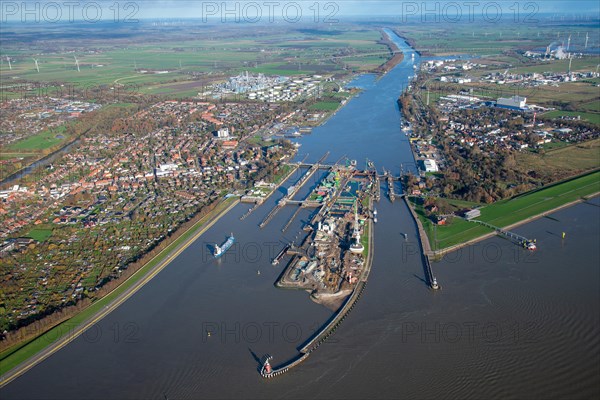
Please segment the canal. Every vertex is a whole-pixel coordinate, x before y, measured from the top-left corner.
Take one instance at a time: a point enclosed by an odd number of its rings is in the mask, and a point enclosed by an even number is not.
[[[273,285],[287,261],[272,267],[270,260],[286,243],[302,239],[301,229],[313,210],[302,210],[285,234],[280,232],[296,208],[286,206],[262,230],[258,226],[284,192],[279,191],[246,219],[239,219],[251,206],[239,204],[129,300],[73,342],[0,390],[2,398],[120,399],[129,398],[327,398],[454,397],[458,398],[505,397],[596,397],[600,395],[599,374],[600,340],[598,251],[600,208],[598,200],[572,207],[516,229],[519,234],[537,238],[540,251],[532,254],[498,237],[451,254],[432,266],[443,288],[433,293],[425,284],[415,225],[403,201],[390,202],[385,198],[378,204],[379,222],[375,227],[375,254],[369,282],[359,303],[334,335],[298,368],[273,380],[263,381],[258,372],[258,359],[268,353],[274,356],[274,366],[296,355],[298,347],[332,315],[332,311],[310,301],[307,292],[276,289]],[[415,167],[406,136],[400,129],[401,118],[396,100],[414,72],[411,49],[403,40],[391,34],[405,55],[404,61],[379,80],[365,75],[353,83],[365,89],[325,124],[299,140],[302,144],[298,158],[316,161],[328,150],[332,162],[345,155],[361,164],[368,158],[398,176],[401,164],[405,171]],[[232,231],[238,243],[218,262],[210,256],[211,245],[223,242]],[[291,185],[303,175],[299,169],[283,187]],[[566,241],[557,234],[567,230]]]

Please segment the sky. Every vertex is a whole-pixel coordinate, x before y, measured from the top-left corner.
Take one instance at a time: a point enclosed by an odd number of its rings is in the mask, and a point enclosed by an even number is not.
[[[60,0],[16,1],[0,0],[0,21],[45,22],[62,22],[74,20],[125,20],[187,18],[194,18],[232,22],[270,22],[283,19],[289,22],[334,22],[345,17],[380,16],[396,17],[401,19],[420,18],[424,15],[441,15],[452,21],[469,21],[469,17],[485,18],[489,21],[509,19],[514,19],[517,11],[520,18],[548,13],[594,16],[599,18],[600,2],[596,0],[540,0],[536,1],[524,0],[417,0],[413,1],[401,0],[224,0],[209,1],[205,0]]]

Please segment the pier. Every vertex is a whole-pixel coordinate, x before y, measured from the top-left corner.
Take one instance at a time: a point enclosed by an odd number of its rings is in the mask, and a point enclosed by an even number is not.
[[[244,220],[245,219],[254,211],[263,203],[257,203],[252,207],[245,213],[240,217],[240,220]]]
[[[291,246],[291,244],[287,244],[277,255],[273,260],[272,263],[274,266],[278,264],[281,260],[287,253]]]
[[[281,231],[284,232],[288,229],[291,224],[296,217],[298,215],[302,208],[302,206],[300,205],[293,214],[288,221]]]
[[[288,193],[281,199],[280,199],[276,205],[258,226],[263,229],[280,210],[287,204],[297,204],[304,208],[311,207],[320,207],[322,203],[305,200],[292,200],[294,195],[298,192],[322,165],[321,162],[325,160],[329,156],[330,152],[328,151],[316,164],[302,164],[304,163],[292,164],[299,167],[302,166],[309,166],[308,170],[296,184],[288,188]],[[334,166],[328,166],[329,170]]]
[[[261,368],[261,377],[269,379],[287,372],[294,367],[298,365],[303,361],[327,339],[331,336],[348,315],[362,295],[366,287],[367,279],[371,269],[374,250],[373,241],[373,227],[371,221],[369,221],[369,252],[365,268],[355,288],[335,314],[311,337],[299,348],[299,355],[275,368],[271,368],[270,361],[273,356],[267,356]],[[294,250],[291,248],[286,252],[289,254]]]
[[[439,286],[436,279],[433,274],[430,260],[428,255],[422,254],[426,278],[427,283],[431,288],[436,290],[439,289]]]
[[[535,251],[536,245],[535,247],[536,239],[529,239],[523,236],[510,231],[506,230],[483,221],[472,219],[466,219],[464,220],[482,225],[494,230],[498,234],[502,235],[524,247]]]
[[[434,275],[433,275],[430,257],[433,253],[426,233],[421,222],[409,201],[405,193],[403,193],[400,197],[404,200],[417,227],[419,235],[419,242],[421,250],[426,284],[431,288],[436,290],[440,288]]]

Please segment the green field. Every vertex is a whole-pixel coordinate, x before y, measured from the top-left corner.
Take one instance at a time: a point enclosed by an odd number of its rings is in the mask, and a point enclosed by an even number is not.
[[[137,33],[125,30],[124,36],[131,34],[131,38],[115,45],[92,39],[82,41],[67,39],[62,43],[69,51],[57,50],[40,54],[41,49],[34,46],[23,46],[17,41],[7,44],[3,50],[3,55],[12,58],[12,70],[5,61],[0,66],[4,83],[16,78],[36,82],[66,82],[83,87],[119,84],[133,86],[144,93],[162,95],[194,96],[199,90],[188,87],[175,87],[178,82],[189,82],[192,74],[206,74],[210,80],[216,75],[235,75],[243,71],[273,75],[293,75],[346,73],[345,68],[348,64],[362,69],[375,68],[386,61],[389,56],[387,47],[377,42],[382,38],[380,32],[376,28],[359,29],[355,26],[333,26],[326,30],[308,29],[272,29],[262,32],[258,29],[252,32],[229,27],[225,30],[222,26],[206,29],[201,36],[182,27],[178,34],[181,40],[166,40],[152,28],[141,24]],[[0,88],[0,94],[9,98],[22,96],[23,92],[32,93],[26,88],[19,90],[8,86]],[[50,92],[62,90],[59,86],[40,89]],[[33,57],[38,60],[39,72],[35,68]],[[80,67],[78,72],[74,57],[78,59]],[[139,35],[145,40],[134,40],[135,35]]]
[[[585,110],[597,113],[600,113],[600,100],[596,100],[591,102],[590,102],[583,105],[582,106],[581,108]]]
[[[272,181],[274,184],[278,184],[286,177],[287,177],[290,172],[294,167],[292,165],[286,164],[282,164],[279,169],[277,173],[273,176]]]
[[[575,117],[580,116],[582,120],[585,120],[597,125],[600,125],[600,114],[594,113],[585,112],[569,111],[552,111],[544,114],[542,117],[547,118],[557,118],[562,116],[566,116]]]
[[[310,110],[325,111],[333,111],[337,110],[340,105],[340,103],[331,101],[321,101],[314,104],[309,107]]]
[[[547,174],[552,174],[556,176],[574,175],[600,167],[600,138],[582,143],[569,145],[564,142],[552,142],[545,145],[545,153],[541,155],[529,152],[522,152],[516,155],[517,164],[527,170],[532,170],[539,171],[540,175]]]
[[[26,235],[28,236],[39,242],[43,242],[47,240],[52,234],[52,229],[40,228],[34,228]]]
[[[62,126],[55,129],[47,130],[17,142],[8,146],[6,150],[18,152],[23,150],[40,151],[53,147],[67,140],[69,136],[65,134],[66,127]]]
[[[237,197],[230,197],[222,202],[210,213],[204,217],[190,229],[172,243],[159,254],[136,272],[132,277],[128,279],[106,296],[98,300],[78,314],[66,321],[54,327],[37,337],[25,343],[19,344],[5,350],[0,355],[0,376],[4,374],[32,357],[53,343],[70,334],[77,327],[84,323],[143,278],[151,270],[158,265],[173,251],[196,233],[200,229],[223,211],[233,203],[239,200]]]
[[[501,201],[481,208],[481,215],[478,219],[496,226],[503,227],[513,224],[589,195],[600,192],[600,170],[589,174],[539,190],[524,194],[511,199]],[[435,230],[431,221],[425,217],[422,209],[418,205],[415,209],[420,218],[429,237],[432,249],[441,249],[460,244],[491,232],[489,228],[455,217],[449,226],[438,226]]]

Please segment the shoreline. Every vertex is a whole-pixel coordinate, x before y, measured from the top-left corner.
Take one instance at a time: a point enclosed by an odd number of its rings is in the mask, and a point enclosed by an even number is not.
[[[600,195],[600,191],[584,197],[564,204],[538,214],[534,215],[522,220],[503,227],[504,230],[509,230],[529,223],[563,209],[568,208]],[[494,231],[453,246],[447,247],[436,251],[432,251],[430,255],[433,256],[435,261],[437,261],[446,254],[490,238],[498,234]]]
[[[19,359],[0,376],[0,388],[9,383],[71,342],[118,307],[132,296],[166,267],[194,242],[240,202],[237,196],[234,201],[223,209],[209,213],[206,220],[202,219],[182,233],[179,239],[191,233],[190,237],[184,239],[180,242],[175,241],[151,259],[143,266],[109,293],[72,317],[43,333],[9,355],[2,362],[6,365],[6,360],[14,357]],[[34,346],[41,341],[47,341],[43,346],[31,355],[23,355],[19,358],[19,353],[27,351],[29,346]],[[50,338],[45,335],[53,336],[59,334],[59,338],[52,342],[48,342]],[[66,326],[70,321],[74,326]],[[81,321],[77,321],[76,318],[85,318]],[[224,199],[221,204],[225,203],[229,199]],[[83,315],[92,312],[90,316]]]

